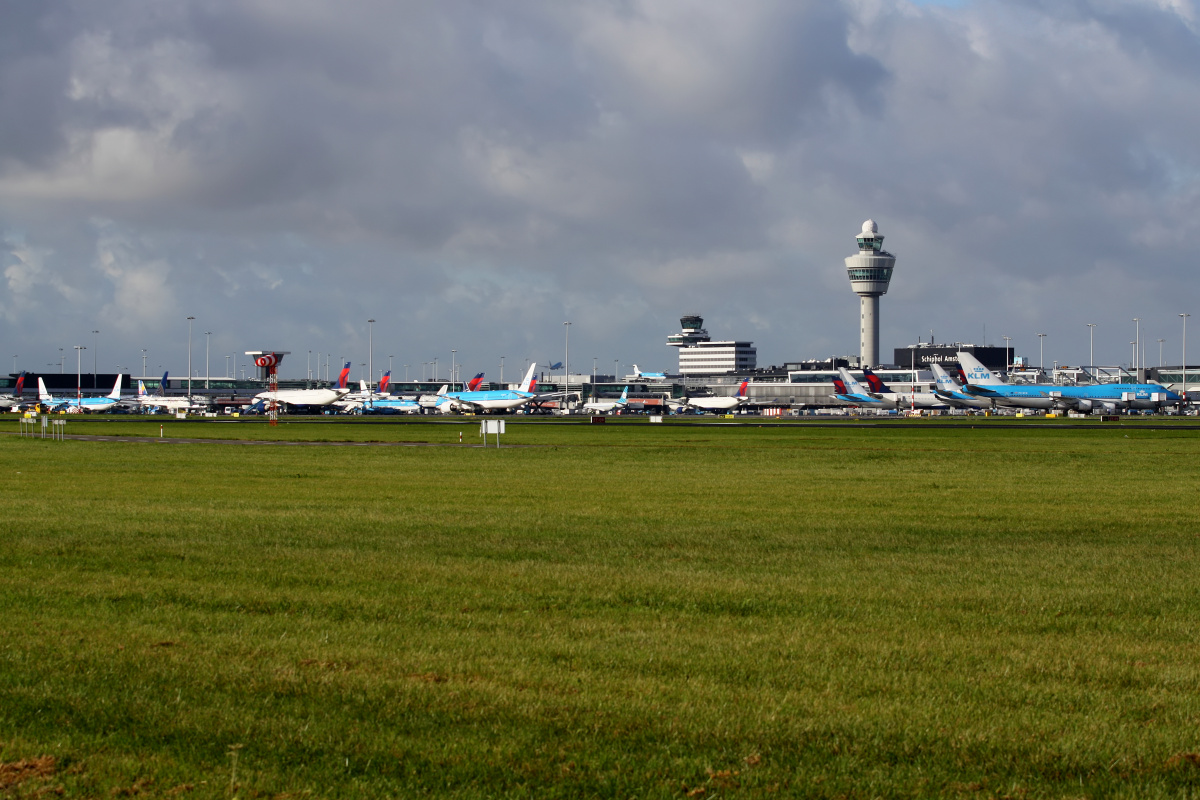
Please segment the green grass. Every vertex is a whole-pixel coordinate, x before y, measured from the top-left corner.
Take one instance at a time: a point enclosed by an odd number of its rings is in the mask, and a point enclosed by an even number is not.
[[[231,747],[237,747],[237,797],[456,797],[1181,797],[1200,788],[1200,642],[1200,569],[1195,525],[1200,432],[1115,426],[1101,431],[976,426],[942,429],[512,425],[502,448],[252,447],[0,439],[5,507],[0,552],[0,792],[21,797],[60,787],[70,796],[230,796]],[[456,442],[478,442],[476,420],[457,425],[223,424],[169,421],[175,436]],[[146,423],[70,420],[72,432],[147,432]],[[55,756],[54,773],[20,780],[14,761]]]

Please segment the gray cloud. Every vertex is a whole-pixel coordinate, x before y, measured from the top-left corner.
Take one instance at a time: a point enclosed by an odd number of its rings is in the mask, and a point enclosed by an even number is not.
[[[663,339],[684,309],[705,311],[714,335],[756,339],[763,363],[857,349],[856,306],[840,265],[863,218],[875,216],[901,261],[883,308],[885,350],[936,330],[940,338],[1015,337],[1020,352],[1036,348],[1035,330],[1051,332],[1047,347],[1059,361],[1086,358],[1086,322],[1098,322],[1097,352],[1108,360],[1128,359],[1128,318],[1141,315],[1156,336],[1175,339],[1176,314],[1197,299],[1186,253],[1195,231],[1198,42],[1194,7],[1189,2],[968,2],[955,7],[915,6],[901,0],[722,3],[406,2],[81,2],[8,4],[0,21],[0,254],[7,288],[0,298],[0,337],[35,368],[99,327],[109,338],[102,353],[127,367],[150,342],[176,373],[186,360],[186,315],[194,314],[222,354],[263,346],[365,357],[366,317],[376,317],[376,352],[415,365],[457,348],[473,370],[558,354],[567,317],[582,358],[671,366]]]

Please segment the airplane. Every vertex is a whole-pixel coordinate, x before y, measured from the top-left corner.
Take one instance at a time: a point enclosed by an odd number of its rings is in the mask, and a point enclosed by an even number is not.
[[[882,399],[895,401],[897,410],[904,407],[927,409],[946,409],[951,406],[935,393],[927,392],[912,392],[908,394],[897,393],[889,387],[869,368],[863,368],[863,372],[872,393]]]
[[[681,402],[668,402],[669,406],[677,413],[691,409],[701,411],[728,412],[748,402],[747,389],[749,380],[743,380],[739,386],[738,391],[734,396],[706,396],[693,398],[685,396]]]
[[[666,378],[665,372],[642,372],[636,364],[632,364],[635,376],[639,378],[660,379]]]
[[[56,399],[47,390],[41,377],[38,378],[39,396],[39,402],[53,411],[63,410],[69,413],[97,412],[110,409],[121,401],[121,386],[123,375],[118,375],[112,392],[104,397],[92,397],[68,399]]]
[[[972,396],[996,400],[998,404],[1024,408],[1067,409],[1087,413],[1097,409],[1119,410],[1140,409],[1156,410],[1166,406],[1178,404],[1184,400],[1181,396],[1157,383],[1118,383],[1077,386],[1007,384],[995,376],[970,353],[960,352],[958,357],[965,370],[968,382],[963,390]]]
[[[582,406],[583,412],[606,413],[610,412],[616,409],[621,409],[625,407],[627,403],[627,398],[628,388],[626,385],[619,399],[614,400],[596,401],[592,401],[587,403]]]
[[[845,367],[838,367],[840,378],[834,378],[835,393],[833,397],[842,402],[861,407],[880,408],[896,408],[895,404],[873,394],[853,377]]]
[[[417,400],[400,397],[394,397],[389,395],[368,401],[362,405],[361,412],[365,414],[370,413],[419,413],[422,407]]]
[[[934,394],[950,405],[957,408],[994,409],[995,405],[994,401],[989,399],[983,399],[966,394],[948,373],[938,363],[932,363],[931,367],[934,374],[937,388]]]
[[[154,409],[159,408],[171,411],[187,410],[193,406],[191,397],[166,397],[165,392],[167,385],[168,372],[164,372],[160,384],[158,393],[154,395],[149,394],[142,380],[138,380],[138,388],[136,400],[137,406]]]
[[[536,367],[536,363],[530,365],[523,382],[518,390],[476,390],[447,394],[443,385],[436,406],[443,414],[453,411],[466,411],[479,412],[496,411],[501,412],[514,410],[534,400],[536,396],[533,391],[535,384],[534,374]],[[476,377],[481,381],[482,374]],[[425,398],[421,398],[423,406]]]
[[[265,404],[273,400],[284,405],[311,406],[328,406],[350,393],[347,384],[350,372],[351,362],[345,362],[340,374],[336,388],[324,389],[286,389],[273,392],[262,392],[254,396],[254,405],[261,403]]]
[[[6,395],[0,395],[0,409],[10,409],[21,405],[23,401],[22,398],[23,388],[26,372],[21,370],[17,378],[13,393]]]

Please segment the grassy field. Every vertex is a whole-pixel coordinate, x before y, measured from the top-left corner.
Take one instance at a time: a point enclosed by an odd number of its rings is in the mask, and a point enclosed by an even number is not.
[[[1200,568],[1196,525],[1200,430],[1046,429],[993,425],[906,429],[526,425],[513,423],[502,450],[448,447],[278,447],[28,440],[0,434],[0,491],[5,499],[0,572],[0,794],[169,797],[1183,797],[1200,788]],[[478,442],[476,421],[437,425],[239,425],[170,421],[167,436],[372,441]],[[70,420],[71,433],[157,433],[157,423]]]

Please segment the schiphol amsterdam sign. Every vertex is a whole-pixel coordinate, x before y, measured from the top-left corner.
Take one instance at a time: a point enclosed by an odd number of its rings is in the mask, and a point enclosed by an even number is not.
[[[963,350],[971,353],[988,368],[1004,370],[1007,359],[1007,352],[1004,347],[984,346],[927,346],[914,348],[895,348],[894,353],[894,364],[900,368],[913,363],[924,366],[932,364],[946,365],[958,363],[957,351]]]

